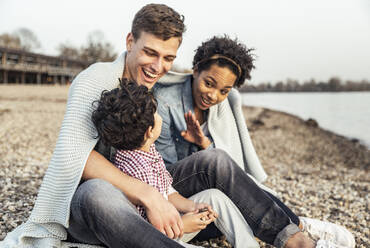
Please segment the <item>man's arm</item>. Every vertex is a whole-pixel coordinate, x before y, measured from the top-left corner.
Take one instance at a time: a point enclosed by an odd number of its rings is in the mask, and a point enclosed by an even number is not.
[[[177,238],[183,235],[183,224],[179,214],[175,207],[165,199],[163,197],[157,190],[145,183],[139,180],[129,176],[123,173],[100,154],[94,150],[90,154],[87,161],[82,176],[84,180],[96,178],[102,179],[110,183],[122,191],[125,195],[133,204],[144,206],[149,220],[153,225],[156,228],[170,238]]]

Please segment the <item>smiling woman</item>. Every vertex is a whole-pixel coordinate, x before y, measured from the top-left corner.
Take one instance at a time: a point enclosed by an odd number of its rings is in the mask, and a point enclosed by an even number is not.
[[[272,201],[289,219],[286,228],[289,229],[287,236],[292,235],[300,237],[307,246],[300,244],[291,247],[313,247],[314,240],[307,238],[301,233],[301,229],[308,231],[315,240],[326,245],[316,247],[338,247],[330,244],[332,243],[345,247],[354,247],[353,235],[344,228],[331,223],[300,217],[295,214],[277,197],[275,192],[261,184],[267,176],[258,158],[251,141],[242,111],[241,98],[238,92],[232,88],[241,86],[246,79],[250,79],[250,71],[254,68],[252,52],[242,44],[226,37],[214,37],[202,44],[196,51],[193,63],[194,74],[182,74],[168,73],[154,88],[154,93],[158,103],[158,112],[163,118],[162,132],[156,143],[157,150],[161,153],[169,171],[175,180],[177,175],[181,175],[181,170],[188,171],[184,164],[190,164],[195,167],[189,170],[201,181],[206,174],[218,178],[216,171],[220,170],[222,174],[232,180],[232,186],[230,192],[227,186],[227,182],[216,183],[216,188],[227,192],[229,199],[236,199],[248,189],[256,188],[254,203],[248,203],[258,209],[265,209],[266,205],[260,202],[265,198]],[[210,157],[207,161],[208,165],[203,165],[201,173],[195,169],[201,155],[207,152],[211,153],[217,151],[211,156],[230,156],[234,164],[232,168],[228,167],[228,163],[224,160],[219,164],[213,164]],[[242,200],[232,201],[239,209],[257,237],[266,242],[266,236],[260,235],[258,226],[253,226],[253,222]],[[192,185],[183,180],[175,184],[176,189],[182,192],[187,192]],[[267,240],[278,247],[282,247],[289,237]],[[255,182],[254,186],[244,185],[251,179]],[[212,184],[212,179],[207,179],[205,184]],[[274,223],[281,223],[280,219]]]

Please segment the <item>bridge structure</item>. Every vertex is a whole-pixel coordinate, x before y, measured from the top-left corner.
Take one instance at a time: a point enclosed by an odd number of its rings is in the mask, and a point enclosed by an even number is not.
[[[0,46],[0,84],[69,84],[75,76],[89,65],[89,63],[82,61],[69,59],[65,57],[57,57],[34,53],[21,50],[3,47]]]

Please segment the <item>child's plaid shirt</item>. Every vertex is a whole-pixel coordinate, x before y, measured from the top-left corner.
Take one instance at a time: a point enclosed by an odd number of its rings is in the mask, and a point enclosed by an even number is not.
[[[150,151],[146,152],[141,150],[117,150],[114,160],[114,165],[126,174],[130,176],[134,177],[152,186],[158,190],[166,199],[168,199],[167,195],[170,193],[177,192],[171,187],[173,179],[170,174],[166,169],[163,159],[156,149],[154,143],[150,147]],[[141,216],[147,220],[147,217],[143,206],[136,206]]]

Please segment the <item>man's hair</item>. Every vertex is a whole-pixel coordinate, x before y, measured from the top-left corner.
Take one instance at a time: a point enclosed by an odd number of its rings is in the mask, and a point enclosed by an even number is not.
[[[193,60],[193,69],[197,70],[200,73],[205,70],[208,70],[211,66],[211,65],[215,64],[221,67],[228,67],[237,77],[233,87],[239,87],[243,84],[245,80],[251,78],[250,73],[253,68],[255,68],[254,63],[254,55],[250,53],[255,49],[248,49],[243,43],[239,43],[237,39],[234,40],[229,38],[227,35],[221,37],[215,36],[208,40],[202,43],[195,51],[196,53]]]
[[[148,4],[139,10],[136,14],[132,23],[131,32],[135,40],[140,39],[141,32],[144,31],[154,35],[159,38],[165,41],[173,37],[179,37],[181,42],[183,32],[185,32],[184,18],[185,17],[166,5],[162,4]]]
[[[120,82],[120,86],[110,91],[103,91],[100,100],[94,102],[93,105],[95,108],[92,115],[92,120],[97,130],[98,134],[96,138],[100,138],[104,144],[115,147],[116,149],[131,150],[139,148],[143,145],[144,141],[145,133],[150,126],[154,127],[154,117],[157,107],[157,103],[152,93],[144,86],[140,86],[135,82],[123,79]]]

